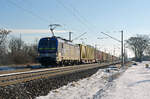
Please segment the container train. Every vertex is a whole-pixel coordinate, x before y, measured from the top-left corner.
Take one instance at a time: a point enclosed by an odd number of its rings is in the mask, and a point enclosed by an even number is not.
[[[117,57],[104,52],[100,51],[89,45],[75,44],[74,45],[71,41],[61,38],[62,37],[58,37],[52,36],[54,37],[49,37],[41,38],[38,45],[38,54],[39,52],[38,60],[41,65],[46,66],[56,64],[59,66],[66,65],[80,64],[87,63],[94,63],[99,62],[97,63],[106,62],[110,61],[109,62],[118,60],[118,58]]]

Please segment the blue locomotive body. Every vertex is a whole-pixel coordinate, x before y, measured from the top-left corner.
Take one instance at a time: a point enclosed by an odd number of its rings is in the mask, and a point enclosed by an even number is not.
[[[55,63],[56,62],[56,58],[58,46],[58,42],[57,38],[53,37],[48,37],[40,39],[38,46],[39,57],[38,58],[39,62],[43,65],[46,65],[51,63]]]

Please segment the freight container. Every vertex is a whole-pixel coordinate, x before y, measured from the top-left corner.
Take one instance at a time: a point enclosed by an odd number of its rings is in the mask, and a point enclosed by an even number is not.
[[[95,48],[91,47],[93,46],[79,44],[80,48],[80,58],[82,63],[90,63],[95,62]]]
[[[101,51],[97,50],[95,50],[95,58],[96,62],[102,63],[101,62],[103,61],[102,53],[103,54]]]

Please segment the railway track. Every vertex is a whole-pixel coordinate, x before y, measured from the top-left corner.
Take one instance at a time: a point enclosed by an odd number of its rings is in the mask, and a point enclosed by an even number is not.
[[[45,78],[52,77],[54,77],[70,73],[81,71],[94,68],[103,67],[114,64],[117,64],[118,62],[114,63],[110,63],[96,64],[88,64],[84,65],[72,66],[62,67],[56,68],[52,68],[37,70],[30,71],[24,72],[11,73],[7,74],[1,74],[0,77],[0,86],[4,86],[11,85],[19,83],[21,83],[33,80]]]

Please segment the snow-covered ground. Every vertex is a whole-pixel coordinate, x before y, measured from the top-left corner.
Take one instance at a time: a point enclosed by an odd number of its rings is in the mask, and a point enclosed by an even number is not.
[[[66,86],[64,86],[58,89],[51,91],[50,92],[47,96],[41,96],[36,98],[39,99],[150,99],[150,91],[149,93],[150,87],[150,68],[145,68],[145,64],[150,64],[150,62],[144,62],[142,63],[138,63],[138,65],[133,65],[133,66],[128,68],[118,79],[116,79],[111,82],[109,82],[106,78],[111,76],[114,73],[118,73],[118,71],[117,71],[113,70],[112,69],[110,73],[106,72],[106,70],[100,70],[95,74],[88,78],[83,79],[77,82],[74,82],[70,83]],[[122,70],[119,71],[120,72],[122,72]]]
[[[70,83],[66,86],[64,86],[58,89],[51,91],[50,92],[47,96],[41,96],[36,98],[39,99],[93,99],[94,95],[101,89],[105,88],[105,86],[106,86],[108,82],[107,77],[108,77],[114,73],[114,71],[112,72],[112,71],[109,73],[105,71],[107,70],[103,69],[100,69],[99,71],[90,77],[77,81],[79,82],[74,82]],[[115,71],[115,72],[119,72],[117,71]]]
[[[113,82],[113,87],[112,87],[105,91],[105,93],[103,97],[101,98],[104,99],[150,99],[150,68],[145,68],[145,64],[150,64],[150,62],[145,62],[141,63],[138,63],[138,65],[133,66],[127,70],[124,74]]]

